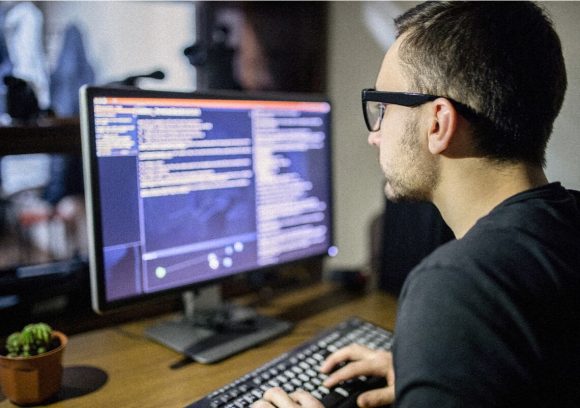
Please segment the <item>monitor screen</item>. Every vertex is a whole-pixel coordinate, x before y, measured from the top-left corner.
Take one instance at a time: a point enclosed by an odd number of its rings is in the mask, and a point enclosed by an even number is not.
[[[332,207],[330,144],[330,103],[322,97],[307,95],[200,94],[117,88],[84,87],[81,91],[81,117],[89,234],[89,248],[94,308],[102,312],[162,293],[200,286],[237,274],[328,254],[332,249]]]

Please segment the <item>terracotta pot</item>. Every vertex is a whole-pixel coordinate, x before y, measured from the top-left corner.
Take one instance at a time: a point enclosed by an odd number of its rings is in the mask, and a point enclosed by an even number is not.
[[[53,337],[57,337],[60,342],[60,346],[40,355],[29,357],[12,357],[0,356],[0,385],[5,396],[14,403],[20,405],[26,405],[35,404],[46,400],[56,394],[59,390],[61,386],[63,369],[62,362],[62,356],[68,340],[67,336],[62,333],[57,331],[53,331]]]

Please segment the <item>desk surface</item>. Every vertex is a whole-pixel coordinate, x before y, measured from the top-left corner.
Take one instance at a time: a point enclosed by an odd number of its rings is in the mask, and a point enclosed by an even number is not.
[[[56,400],[48,407],[183,407],[309,339],[320,331],[352,315],[356,315],[391,329],[395,326],[396,300],[387,294],[377,292],[361,295],[352,294],[329,284],[320,284],[280,296],[259,309],[262,313],[279,316],[296,323],[295,328],[288,334],[255,348],[213,365],[185,364],[178,368],[171,367],[183,360],[179,354],[153,342],[143,336],[144,329],[160,318],[150,319],[72,336],[64,356],[65,375],[63,389]],[[0,394],[0,408],[15,406]],[[87,390],[97,388],[93,393]]]

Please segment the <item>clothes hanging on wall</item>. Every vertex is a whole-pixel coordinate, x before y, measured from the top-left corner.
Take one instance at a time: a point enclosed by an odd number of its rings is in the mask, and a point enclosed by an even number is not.
[[[7,111],[6,106],[6,98],[7,88],[2,79],[6,76],[11,74],[13,67],[11,62],[5,37],[2,29],[0,29],[0,115],[4,115]],[[0,28],[4,26],[5,14],[7,10],[5,6],[0,6]],[[1,122],[3,123],[6,121],[2,118]]]
[[[57,116],[77,116],[79,112],[79,89],[83,84],[94,83],[95,79],[95,75],[87,57],[82,34],[78,27],[72,24],[66,27],[63,37],[63,42],[57,62],[50,79],[50,87],[52,103],[52,107]]]
[[[4,23],[2,29],[12,66],[12,75],[30,83],[37,97],[40,109],[48,109],[50,105],[49,75],[46,56],[43,44],[43,26],[44,20],[42,12],[31,2],[15,2],[6,5],[5,10]]]

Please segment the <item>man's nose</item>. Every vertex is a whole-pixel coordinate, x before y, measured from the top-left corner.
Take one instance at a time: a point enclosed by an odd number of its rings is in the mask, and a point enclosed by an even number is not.
[[[379,135],[379,131],[377,131],[371,132],[373,131],[369,132],[369,133],[367,141],[368,141],[369,145],[373,145],[378,146],[379,144],[380,137]]]

